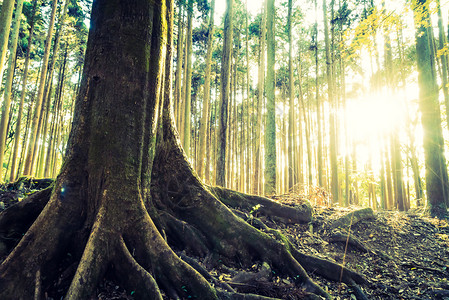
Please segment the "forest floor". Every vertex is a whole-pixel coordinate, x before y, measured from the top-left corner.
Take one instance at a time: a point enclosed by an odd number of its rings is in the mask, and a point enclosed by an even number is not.
[[[365,276],[369,284],[361,287],[369,299],[449,299],[449,226],[447,221],[424,217],[416,210],[407,212],[387,211],[376,211],[373,217],[364,219],[351,226],[349,232],[352,241],[347,246],[345,240],[334,237],[347,235],[348,231],[344,228],[335,229],[334,221],[354,210],[360,209],[360,207],[349,208],[314,206],[314,221],[310,224],[295,224],[291,225],[277,224],[268,217],[254,215],[270,227],[281,231],[302,252],[337,262]],[[255,264],[252,270],[240,270],[232,268],[209,269],[210,273],[218,279],[227,282],[241,292],[263,293],[268,296],[291,300],[301,299],[303,292],[293,284],[293,280],[287,277],[278,277],[273,271],[269,284],[264,285],[263,282],[233,284],[232,280],[239,274],[247,272],[260,272],[261,266]],[[0,190],[0,212],[38,188],[31,183],[27,186],[16,187]],[[310,274],[312,278],[328,291],[336,299],[357,299],[352,289],[344,284],[327,280],[322,277]],[[104,280],[98,291],[97,298],[102,300],[133,299],[129,294],[109,280]],[[302,201],[300,196],[291,194],[275,197],[275,200],[291,205]],[[203,261],[198,262],[208,269],[207,264]],[[1,262],[6,257],[0,257]],[[245,212],[250,216],[250,212]]]

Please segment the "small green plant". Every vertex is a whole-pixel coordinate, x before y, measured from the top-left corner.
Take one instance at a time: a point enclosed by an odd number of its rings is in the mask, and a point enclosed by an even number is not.
[[[258,204],[253,207],[252,208],[250,212],[251,216],[252,215],[256,212],[262,207],[260,206],[262,205]]]

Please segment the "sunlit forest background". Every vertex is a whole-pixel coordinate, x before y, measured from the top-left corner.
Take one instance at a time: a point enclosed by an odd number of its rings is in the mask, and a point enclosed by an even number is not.
[[[423,9],[415,5],[424,1],[362,0],[296,0],[252,1],[178,0],[176,4],[175,19],[172,98],[175,121],[184,150],[199,177],[211,185],[219,184],[243,192],[257,194],[284,194],[292,192],[301,194],[318,204],[367,205],[376,208],[405,210],[424,205],[426,200],[425,136],[422,119],[423,104],[417,41],[425,30],[430,52],[428,62],[433,69],[432,83],[438,88],[433,118],[439,125],[433,129],[442,134],[442,150],[447,158],[449,107],[448,76],[448,2],[426,1]],[[42,177],[56,176],[64,158],[65,148],[71,127],[74,101],[79,89],[89,25],[90,0],[32,1],[19,0],[12,12],[12,25],[2,29],[1,85],[2,107],[0,141],[1,181],[13,181],[23,175]],[[225,154],[225,180],[217,182],[219,152]],[[443,158],[437,176],[447,190],[447,166]],[[229,64],[230,83],[224,87],[221,80],[224,63]],[[222,52],[229,38],[230,58]],[[4,0],[0,18],[5,18],[5,3],[12,2]],[[220,145],[225,131],[225,149]],[[275,175],[267,173],[274,164]],[[227,103],[223,104],[223,96],[228,94]],[[227,15],[232,16],[230,22],[224,22]]]

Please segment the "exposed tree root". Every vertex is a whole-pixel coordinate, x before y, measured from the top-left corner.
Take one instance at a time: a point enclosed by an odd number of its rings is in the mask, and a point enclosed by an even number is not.
[[[300,223],[307,223],[312,221],[313,212],[312,208],[308,202],[305,202],[299,205],[293,206],[288,206],[264,197],[252,195],[246,195],[242,193],[221,187],[209,187],[210,191],[222,202],[230,208],[239,208],[251,211],[252,210],[285,224]]]
[[[157,283],[153,276],[139,264],[137,262],[130,252],[122,238],[120,238],[119,244],[120,250],[115,261],[115,269],[117,281],[122,284],[125,289],[132,293],[136,299],[145,298],[153,300],[162,300],[161,292]]]
[[[333,220],[332,227],[334,228],[338,228],[345,229],[352,225],[353,225],[363,220],[368,219],[374,218],[374,214],[372,209],[370,208],[364,208],[358,210],[352,211],[348,213],[334,221]]]
[[[116,217],[109,217],[107,206],[100,206],[88,240],[82,234],[87,223],[77,225],[71,236],[77,239],[76,243],[81,242],[85,253],[77,255],[79,262],[66,296],[67,299],[84,299],[92,294],[107,269],[112,271],[114,278],[138,299],[143,297],[160,300],[164,291],[171,299],[182,299],[192,297],[201,299],[275,299],[264,296],[238,293],[230,286],[219,281],[193,259],[185,255],[177,256],[167,245],[158,228],[164,228],[169,244],[173,247],[199,257],[214,254],[216,264],[231,264],[237,260],[243,266],[249,266],[256,261],[267,261],[266,266],[272,266],[278,274],[289,276],[304,286],[306,291],[329,298],[328,294],[319,287],[307,276],[306,271],[313,272],[337,281],[342,267],[337,264],[298,252],[287,239],[277,231],[269,228],[257,218],[253,219],[255,226],[261,228],[264,232],[260,231],[246,223],[233,213],[197,181],[193,173],[189,179],[193,181],[193,185],[187,185],[188,197],[168,197],[155,193],[154,202],[164,206],[164,210],[160,210],[158,219],[161,223],[157,228],[151,220],[142,201],[138,211],[128,211],[126,216],[133,219],[134,229],[116,228]],[[49,285],[48,281],[43,285],[35,277],[48,277],[49,270],[43,270],[45,275],[40,275],[42,262],[51,262],[54,267],[63,255],[56,247],[48,253],[52,253],[30,270],[30,279],[26,281],[31,288],[25,295],[40,293]],[[366,283],[365,279],[356,273],[343,268],[343,281],[363,294],[358,285]],[[255,273],[241,273],[231,281],[235,285],[265,280],[268,276]],[[31,255],[27,249],[31,246],[25,237],[11,256],[22,255]],[[14,291],[0,293],[6,299],[20,299]],[[50,215],[51,209],[57,202],[52,200],[40,218]],[[52,217],[56,224],[66,217],[60,211],[57,217]],[[32,236],[41,231],[36,228],[31,227],[26,236]],[[7,261],[0,270],[8,276]],[[45,203],[42,196],[34,199],[36,203]],[[161,176],[158,180],[159,187],[164,185]],[[46,189],[40,194],[50,196]],[[56,187],[54,197],[60,196]],[[216,289],[212,287],[210,283],[215,285]],[[160,192],[160,188],[153,189]]]
[[[72,187],[66,193],[61,184],[56,184],[50,200],[39,216],[7,258],[0,266],[0,284],[3,288],[0,292],[0,298],[5,299],[29,299],[33,297],[37,286],[41,284],[41,280],[35,278],[42,278],[42,286],[44,287],[49,281],[54,279],[54,274],[58,263],[67,251],[67,247],[74,249],[80,247],[72,244],[73,238],[75,233],[81,226],[84,220],[81,207],[83,203],[78,198],[73,196],[78,194],[77,183],[68,181],[64,185]],[[39,272],[41,276],[35,276]]]
[[[0,299],[31,299],[45,296],[62,272],[61,293],[50,297],[78,300],[94,297],[98,283],[108,274],[123,285],[138,299],[196,299],[219,300],[229,299],[264,300],[276,299],[230,289],[225,286],[225,290],[213,286],[204,270],[177,255],[174,250],[203,258],[209,256],[216,266],[223,265],[249,267],[255,263],[265,263],[280,276],[288,276],[306,292],[328,298],[329,294],[311,280],[304,268],[334,278],[340,267],[333,263],[304,255],[295,250],[286,238],[275,231],[260,231],[236,215],[226,206],[251,208],[258,206],[260,211],[285,222],[307,222],[311,220],[311,207],[298,208],[283,206],[265,198],[244,195],[217,188],[214,195],[199,181],[183,153],[171,122],[168,96],[165,102],[161,94],[163,82],[170,87],[170,77],[163,75],[163,66],[171,61],[169,54],[165,63],[165,53],[170,51],[166,21],[172,18],[166,14],[171,3],[163,1],[122,1],[98,0],[93,3],[90,35],[87,48],[82,82],[75,108],[74,119],[67,149],[66,159],[48,202],[18,244],[0,266]],[[344,269],[342,281],[360,283],[364,282],[357,274]]]
[[[192,256],[213,258],[213,265],[233,265],[237,262],[242,267],[248,267],[257,262],[263,262],[267,270],[273,269],[277,274],[288,276],[304,287],[305,292],[331,298],[328,294],[311,280],[305,271],[315,273],[339,282],[341,270],[343,275],[341,280],[360,293],[359,299],[364,299],[359,284],[365,284],[366,280],[360,275],[332,262],[303,254],[296,250],[286,237],[254,217],[252,226],[235,214],[225,204],[229,195],[237,208],[237,198],[246,204],[246,209],[259,204],[268,209],[264,213],[277,212],[284,221],[305,220],[304,218],[291,217],[291,212],[297,212],[294,208],[281,205],[265,198],[246,195],[219,188],[213,189],[220,200],[199,181],[185,159],[181,149],[169,144],[174,142],[169,138],[158,150],[153,169],[152,200],[145,203],[141,199],[134,205],[132,188],[122,195],[99,195],[97,214],[87,217],[73,199],[79,193],[77,188],[70,188],[67,195],[67,183],[57,182],[52,198],[23,239],[0,268],[0,284],[5,284],[22,276],[15,261],[19,258],[29,262],[28,275],[20,285],[23,289],[19,296],[16,288],[9,290],[0,291],[2,299],[26,299],[38,291],[42,294],[55,278],[50,275],[73,244],[77,245],[72,258],[78,263],[66,295],[66,299],[84,299],[91,296],[99,282],[107,271],[137,299],[146,298],[161,300],[164,293],[172,299],[186,299],[191,297],[201,299],[275,299],[262,296],[236,292],[234,288],[241,288],[245,285],[266,281],[269,277],[265,272],[240,274],[233,279],[231,285],[220,282],[193,259],[186,255],[177,256],[172,249],[183,251]],[[50,246],[44,234],[52,233],[53,241]],[[117,197],[124,199],[120,202],[108,200]],[[41,278],[46,278],[42,285],[35,275]],[[169,168],[177,172],[161,172]],[[36,260],[33,250],[40,254]],[[47,190],[40,195],[49,195]]]
[[[3,256],[10,252],[11,250],[23,236],[39,215],[49,200],[52,189],[51,187],[35,193],[4,211],[0,215],[0,256]]]
[[[333,262],[314,256],[304,254],[298,251],[286,237],[282,233],[277,230],[272,229],[267,226],[258,218],[250,218],[249,223],[256,227],[268,232],[278,240],[282,242],[292,254],[295,259],[303,266],[307,272],[314,273],[334,281],[341,281],[353,288],[358,300],[359,299],[368,299],[361,289],[359,285],[368,283],[366,279],[362,275],[350,270],[343,266]]]
[[[348,236],[348,234],[344,234],[340,232],[335,232],[330,235],[328,241],[331,243],[339,242],[344,243],[348,242],[347,243],[354,248],[358,249],[365,252],[381,257],[382,259],[387,261],[392,260],[392,257],[380,251],[376,251],[372,249],[364,243],[355,237],[353,236]]]

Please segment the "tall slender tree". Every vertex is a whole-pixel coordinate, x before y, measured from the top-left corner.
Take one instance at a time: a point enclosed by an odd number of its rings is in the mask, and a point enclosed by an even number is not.
[[[23,73],[22,78],[22,86],[17,117],[14,136],[14,143],[11,161],[10,176],[10,183],[16,179],[17,173],[16,169],[18,153],[19,153],[20,137],[22,126],[23,109],[24,105],[27,88],[28,72],[30,61],[30,56],[32,45],[32,39],[34,30],[37,7],[39,0],[35,0],[33,6],[32,15],[30,23],[27,52],[26,53],[25,64]]]
[[[323,0],[323,11],[324,33],[325,45],[326,67],[326,72],[328,92],[328,99],[330,108],[329,125],[329,135],[330,143],[329,141],[330,150],[331,180],[331,190],[334,202],[339,203],[339,187],[338,172],[337,149],[336,124],[335,116],[336,110],[336,102],[334,90],[333,65],[331,50],[331,44],[329,38],[330,33],[328,27],[328,21],[326,0]]]
[[[4,78],[3,77],[3,73],[6,56],[8,46],[8,42],[11,25],[12,18],[14,7],[15,0],[4,0],[1,7],[0,16],[0,79]]]
[[[51,90],[53,79],[53,74],[55,69],[56,61],[57,57],[60,57],[59,52],[61,41],[61,37],[63,36],[66,16],[68,8],[69,1],[65,1],[60,10],[58,20],[58,24],[54,39],[53,51],[51,59],[48,70],[48,87],[46,88],[44,96],[46,100],[45,103],[45,115],[43,120],[42,129],[39,135],[42,137],[42,140],[46,141],[49,122],[49,114],[51,105]],[[47,143],[43,143],[40,145],[39,162],[36,171],[37,177],[43,177],[45,156],[45,147]]]
[[[203,107],[202,116],[200,124],[199,141],[200,147],[199,151],[198,168],[198,174],[200,178],[204,178],[204,169],[210,167],[205,165],[205,161],[204,159],[207,154],[206,152],[207,150],[206,146],[207,142],[209,123],[211,91],[211,68],[213,44],[214,28],[214,22],[215,0],[211,0],[209,14],[209,21],[207,42],[206,59],[205,81],[204,86],[204,92]]]
[[[228,106],[230,95],[231,56],[233,33],[233,10],[234,0],[227,0],[227,5],[225,14],[224,33],[223,52],[221,62],[220,91],[220,110],[218,118],[219,123],[218,126],[218,137],[217,135],[218,143],[216,169],[216,184],[222,186],[226,186],[226,156],[228,137],[227,138],[228,116]]]
[[[261,178],[261,140],[262,118],[262,107],[264,97],[265,79],[265,62],[266,28],[266,24],[267,2],[269,0],[264,0],[264,4],[262,6],[262,16],[260,26],[259,46],[258,73],[257,100],[256,117],[257,119],[255,129],[254,148],[253,152],[254,154],[253,171],[254,169],[253,186],[253,193],[258,194],[262,193]]]
[[[295,135],[295,107],[294,86],[293,63],[293,52],[292,23],[292,14],[293,2],[292,0],[288,0],[288,9],[287,26],[288,30],[289,52],[288,68],[289,70],[289,104],[288,127],[288,188],[289,190],[293,188],[295,181],[294,174],[295,176],[295,163],[294,159],[297,152],[296,150]]]
[[[188,0],[187,11],[188,15],[187,20],[186,50],[186,57],[185,78],[186,76],[185,85],[185,97],[184,99],[185,103],[184,116],[183,120],[184,124],[183,129],[184,133],[183,148],[189,158],[191,155],[190,149],[191,147],[191,112],[192,80],[192,46],[193,24],[193,6],[194,0]]]
[[[181,113],[182,93],[181,94],[182,88],[182,82],[183,48],[183,41],[184,37],[183,34],[184,30],[183,13],[183,5],[179,3],[178,8],[178,15],[177,40],[176,63],[175,89],[174,94],[174,104],[176,123],[178,131],[181,135],[180,117]]]
[[[266,107],[267,111],[267,117],[265,131],[265,166],[264,179],[265,185],[264,190],[265,194],[271,195],[276,193],[276,123],[275,100],[275,34],[274,30],[275,26],[275,13],[274,0],[267,0],[267,72],[266,83],[267,103]]]
[[[15,12],[15,15],[13,23],[13,29],[11,41],[9,49],[10,55],[8,62],[6,81],[5,87],[3,95],[3,102],[1,110],[0,129],[0,178],[3,178],[3,163],[4,159],[6,138],[8,126],[8,122],[10,118],[10,109],[12,94],[12,86],[14,73],[17,48],[18,40],[19,36],[20,22],[22,16],[23,0],[18,0]]]
[[[52,8],[47,35],[45,43],[44,55],[42,63],[41,72],[38,91],[34,113],[33,115],[31,128],[30,137],[28,141],[27,152],[24,169],[24,175],[31,175],[33,171],[33,167],[35,158],[35,144],[37,143],[38,129],[39,122],[41,121],[42,115],[41,113],[44,96],[44,91],[49,58],[50,55],[51,43],[53,36],[55,20],[57,8],[58,1],[54,0],[52,4]]]

